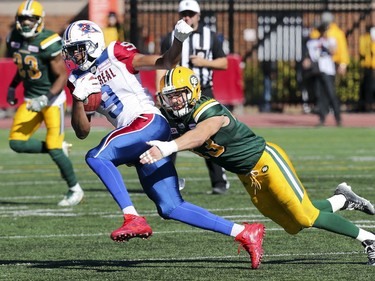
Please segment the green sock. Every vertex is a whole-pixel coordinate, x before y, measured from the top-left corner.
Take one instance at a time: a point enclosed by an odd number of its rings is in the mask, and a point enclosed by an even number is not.
[[[312,200],[312,204],[319,210],[321,211],[328,212],[332,213],[333,212],[331,204],[328,200],[324,199],[325,200]]]
[[[351,222],[340,216],[334,213],[327,212],[321,211],[318,217],[312,226],[320,229],[324,229],[331,232],[343,235],[348,236],[355,239],[358,236],[359,232],[359,228]]]
[[[75,173],[73,167],[73,166],[69,158],[65,156],[65,155],[62,150],[63,149],[53,149],[48,151],[52,159],[57,165],[60,171],[63,178],[67,183],[69,188],[70,187],[75,186],[77,182]]]

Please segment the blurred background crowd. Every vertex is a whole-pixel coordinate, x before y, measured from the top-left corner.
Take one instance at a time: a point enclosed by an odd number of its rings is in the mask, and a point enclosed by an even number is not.
[[[375,0],[312,0],[308,1],[290,0],[200,0],[201,23],[217,33],[228,59],[228,70],[214,73],[214,97],[223,103],[238,109],[248,106],[254,107],[260,112],[284,112],[288,110],[300,110],[305,114],[317,113],[324,124],[324,115],[331,111],[362,112],[374,112],[375,44]],[[164,37],[173,27],[178,18],[178,1],[164,0],[85,0],[41,0],[45,10],[45,27],[61,34],[68,24],[79,19],[89,19],[99,24],[108,40],[124,40],[134,43],[142,53],[160,53],[160,46]],[[10,1],[0,0],[0,33],[1,53],[0,66],[3,75],[12,77],[14,73],[10,66],[5,43],[6,36],[14,23],[15,12],[22,1]],[[5,98],[9,81],[4,76],[0,84],[0,108],[4,113],[8,108]],[[143,72],[144,84],[153,95],[156,91],[154,73]],[[322,100],[317,93],[324,92],[329,97],[333,94],[333,99]],[[326,62],[334,64],[334,72],[330,72]],[[337,124],[340,125],[340,115],[335,113]],[[312,69],[317,64],[317,70]]]

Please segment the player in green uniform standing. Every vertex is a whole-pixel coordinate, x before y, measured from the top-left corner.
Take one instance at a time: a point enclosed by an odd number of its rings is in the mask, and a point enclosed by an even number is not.
[[[191,69],[183,67],[177,67],[168,71],[160,82],[160,91],[159,96],[163,114],[169,121],[173,140],[167,142],[151,141],[147,144],[153,146],[140,156],[140,163],[145,164],[153,163],[178,151],[189,150],[203,157],[210,159],[230,172],[236,173],[248,192],[253,203],[264,216],[268,217],[281,226],[290,234],[296,234],[305,228],[315,227],[356,239],[362,243],[368,255],[368,265],[375,265],[375,234],[362,229],[334,212],[341,210],[359,210],[371,215],[375,214],[374,206],[367,200],[355,194],[346,183],[342,183],[337,186],[333,196],[325,200],[318,200],[310,201],[307,193],[286,153],[277,145],[266,141],[237,119],[222,105],[214,99],[201,95],[200,83],[198,78]]]
[[[16,105],[15,90],[18,84],[23,82],[24,90],[24,101],[17,109],[9,135],[9,144],[12,150],[19,153],[48,153],[59,169],[69,188],[68,192],[58,204],[60,206],[71,206],[79,204],[83,200],[84,193],[77,181],[73,167],[68,155],[69,144],[64,141],[64,117],[66,105],[66,96],[64,90],[67,79],[65,64],[62,58],[62,45],[60,35],[44,28],[44,8],[38,1],[25,1],[19,6],[16,17],[16,25],[7,38],[7,46],[17,67],[17,71],[8,89],[7,102],[11,105]],[[42,141],[31,137],[44,121],[47,130],[46,139]]]

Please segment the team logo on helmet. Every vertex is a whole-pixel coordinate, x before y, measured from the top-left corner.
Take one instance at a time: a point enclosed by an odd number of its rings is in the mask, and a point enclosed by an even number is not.
[[[79,25],[78,23],[79,30],[82,31],[83,35],[84,34],[92,33],[101,32],[95,28],[95,27],[88,23],[80,23]]]
[[[193,87],[196,88],[199,82],[198,78],[196,77],[198,76],[192,75],[190,77],[190,82]]]

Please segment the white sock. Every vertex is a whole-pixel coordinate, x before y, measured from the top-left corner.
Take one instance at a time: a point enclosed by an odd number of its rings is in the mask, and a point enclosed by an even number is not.
[[[346,201],[346,199],[344,195],[340,194],[336,195],[335,195],[327,199],[330,203],[332,207],[332,209],[334,213],[339,210],[343,207]]]
[[[245,229],[246,228],[242,225],[236,224],[234,224],[232,228],[230,236],[235,237]]]
[[[122,210],[123,214],[130,214],[134,215],[139,216],[139,215],[134,207],[135,206],[129,206],[123,209]]]
[[[79,184],[78,182],[77,184],[72,187],[69,188],[70,190],[74,192],[78,191],[82,191],[82,189]]]
[[[374,240],[375,242],[375,234],[372,233],[367,231],[360,228],[358,236],[355,238],[361,242],[363,242],[365,240]]]

